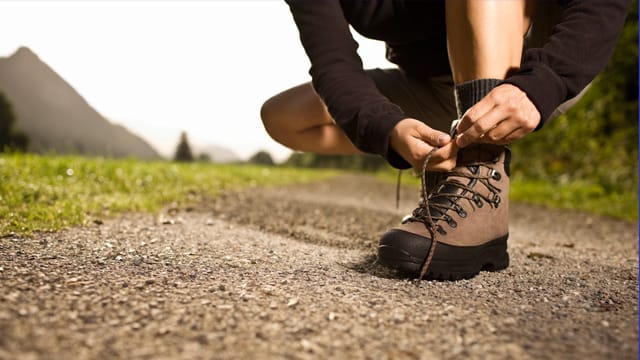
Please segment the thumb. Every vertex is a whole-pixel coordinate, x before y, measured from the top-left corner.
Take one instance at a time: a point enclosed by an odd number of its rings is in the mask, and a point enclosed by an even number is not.
[[[451,141],[451,136],[444,132],[433,129],[425,124],[424,124],[418,128],[419,133],[421,138],[432,146],[443,146],[447,144]]]

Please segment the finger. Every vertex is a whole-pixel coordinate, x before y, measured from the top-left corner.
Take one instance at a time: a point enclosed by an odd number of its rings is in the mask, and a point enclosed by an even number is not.
[[[466,131],[479,119],[495,107],[495,103],[491,97],[485,97],[480,101],[466,111],[463,115],[457,127],[457,132],[458,134],[462,133]]]
[[[458,149],[454,142],[453,142],[435,151],[432,156],[429,162],[428,167],[429,170],[442,171],[451,171],[456,165],[456,160]]]
[[[444,160],[455,158],[457,154],[458,148],[454,141],[451,143],[446,145],[440,148],[433,153],[431,158],[434,163],[439,162],[446,161]]]
[[[472,143],[481,142],[485,142],[482,138],[504,120],[508,118],[508,114],[500,107],[495,107],[473,123],[468,129],[458,135],[456,139],[456,144],[460,147],[464,147]]]
[[[507,137],[515,131],[521,127],[514,121],[510,121],[510,118],[499,123],[492,129],[483,134],[478,140],[478,142],[486,143],[501,144],[505,141]]]
[[[503,144],[508,144],[520,139],[524,137],[530,133],[531,132],[524,128],[519,128],[514,131],[503,138]]]
[[[427,142],[432,146],[442,146],[448,144],[451,140],[450,135],[444,132],[434,129],[430,127],[423,123],[424,126],[419,126],[417,129],[421,139]]]

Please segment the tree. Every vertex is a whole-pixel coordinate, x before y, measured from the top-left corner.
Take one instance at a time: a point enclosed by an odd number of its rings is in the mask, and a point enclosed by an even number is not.
[[[637,173],[638,144],[638,1],[634,0],[625,25],[612,58],[606,68],[595,80],[580,102],[564,115],[549,122],[542,130],[524,138],[513,144],[514,155],[512,165],[513,173],[517,176],[556,182],[579,181],[596,184],[604,191],[613,193],[617,192],[637,197],[638,171]]]
[[[195,161],[188,141],[186,132],[183,131],[180,138],[174,157],[174,161],[185,162],[190,162]]]
[[[385,159],[380,156],[371,154],[351,155],[333,155],[295,152],[285,161],[284,165],[294,167],[317,168],[331,168],[371,172],[375,172],[389,167]]]
[[[197,156],[197,160],[198,162],[209,163],[211,162],[211,157],[209,154],[205,153],[201,153]]]
[[[5,95],[0,92],[0,151],[7,149],[20,150],[25,151],[27,148],[29,140],[27,136],[14,127],[15,121],[16,120],[11,105]]]
[[[272,166],[275,164],[275,163],[271,156],[268,152],[264,151],[260,151],[255,154],[249,159],[249,162],[253,164]]]

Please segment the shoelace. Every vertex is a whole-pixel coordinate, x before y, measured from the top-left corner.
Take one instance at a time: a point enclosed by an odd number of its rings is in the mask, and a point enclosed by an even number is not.
[[[430,233],[432,239],[426,260],[421,269],[419,279],[422,280],[426,273],[434,255],[437,242],[435,232],[434,230],[436,226],[431,215],[429,206],[426,174],[427,176],[427,165],[434,153],[439,148],[434,147],[426,156],[421,169],[421,195],[422,199],[417,210],[415,209],[411,219],[413,219],[418,209],[425,208],[426,221],[421,221]]]
[[[434,255],[437,243],[436,234],[441,233],[441,226],[435,223],[440,220],[451,221],[450,217],[446,215],[447,211],[452,210],[457,212],[464,211],[457,203],[457,199],[465,199],[469,201],[474,212],[480,200],[496,206],[500,203],[497,194],[502,191],[488,181],[493,176],[481,176],[470,173],[465,173],[458,171],[448,172],[449,176],[455,176],[472,179],[480,180],[494,195],[492,199],[479,193],[472,188],[455,180],[445,180],[443,183],[434,185],[437,187],[448,185],[452,185],[463,190],[460,194],[444,192],[431,194],[431,198],[444,197],[450,200],[443,203],[429,201],[429,193],[427,187],[427,166],[434,153],[438,148],[436,147],[429,152],[425,158],[421,171],[421,200],[418,207],[413,212],[408,221],[418,221],[424,224],[431,236],[431,242],[427,257],[420,271],[419,280],[423,279],[427,272]],[[486,163],[480,162],[467,164],[465,166],[475,166],[486,165]],[[442,215],[439,216],[432,216],[431,209],[432,207]]]

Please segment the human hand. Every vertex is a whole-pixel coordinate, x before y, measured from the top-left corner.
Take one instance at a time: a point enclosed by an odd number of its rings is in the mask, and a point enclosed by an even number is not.
[[[455,167],[456,163],[457,147],[448,134],[431,128],[417,119],[407,118],[402,120],[393,128],[390,139],[390,146],[416,169],[421,170],[426,156],[436,147],[441,147],[434,152],[428,164],[427,169],[435,171],[449,171]]]
[[[505,145],[523,137],[533,131],[539,124],[541,116],[537,109],[528,97],[526,93],[516,86],[509,84],[502,84],[491,90],[487,96],[470,108],[463,116],[457,127],[457,135],[454,142],[461,148],[473,143],[491,143],[501,145]]]

